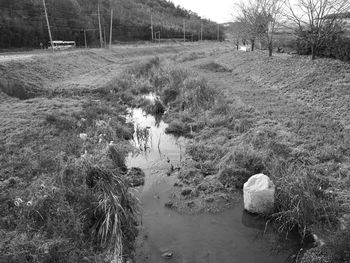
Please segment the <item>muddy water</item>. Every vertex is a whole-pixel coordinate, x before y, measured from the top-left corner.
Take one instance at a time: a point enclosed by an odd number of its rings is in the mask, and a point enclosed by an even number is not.
[[[182,215],[164,206],[168,199],[173,185],[176,180],[175,176],[167,177],[166,172],[171,163],[175,166],[179,164],[183,155],[185,142],[164,133],[167,124],[143,113],[141,109],[133,109],[131,113],[131,119],[139,131],[148,130],[148,136],[139,136],[135,131],[134,138],[134,145],[141,150],[137,153],[130,154],[127,161],[129,167],[140,167],[146,172],[146,182],[144,187],[137,190],[142,204],[142,223],[145,231],[142,235],[142,247],[137,249],[136,262],[162,263],[160,262],[193,263],[273,263],[290,262],[290,256],[295,250],[292,240],[280,242],[274,234],[268,233],[262,234],[266,223],[244,212],[242,204],[238,204],[233,208],[217,214]],[[163,253],[172,253],[172,258],[162,258]],[[148,139],[146,143],[141,139]]]

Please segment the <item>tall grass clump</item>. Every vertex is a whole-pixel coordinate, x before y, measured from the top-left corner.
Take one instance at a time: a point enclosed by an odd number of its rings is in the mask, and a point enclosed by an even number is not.
[[[216,96],[215,90],[209,86],[207,80],[203,78],[189,78],[185,80],[184,84],[184,88],[181,95],[182,103],[182,110],[187,109],[199,111],[204,110],[211,109],[214,104]]]
[[[276,197],[275,212],[271,218],[278,227],[279,231],[283,233],[288,233],[294,230],[298,230],[303,240],[311,233],[314,228],[316,230],[325,228],[331,229],[335,227],[337,223],[337,218],[340,208],[335,200],[335,196],[330,192],[326,191],[324,183],[312,170],[305,166],[295,163],[291,163],[281,160],[275,159],[268,164],[268,172],[272,177],[276,186]]]
[[[97,199],[96,206],[93,213],[94,217],[94,223],[91,232],[95,240],[99,243],[101,247],[109,250],[117,259],[118,263],[122,263],[124,252],[123,244],[130,244],[135,238],[137,234],[136,227],[136,212],[135,201],[124,182],[123,177],[112,171],[109,171],[98,166],[93,166],[92,164],[88,164],[86,168],[88,173],[93,173],[96,183],[92,190],[97,194]]]

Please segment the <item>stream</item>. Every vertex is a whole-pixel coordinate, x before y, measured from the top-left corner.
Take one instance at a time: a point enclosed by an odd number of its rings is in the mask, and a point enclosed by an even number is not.
[[[160,263],[164,262],[189,263],[272,263],[292,262],[291,257],[298,249],[298,240],[282,240],[274,233],[264,233],[265,222],[258,218],[245,212],[241,203],[218,214],[204,213],[196,215],[184,215],[163,206],[169,199],[173,185],[177,180],[176,176],[166,176],[171,163],[177,168],[184,155],[186,140],[165,134],[166,123],[150,115],[146,115],[141,109],[131,109],[129,121],[133,121],[135,128],[133,145],[141,151],[137,153],[130,153],[127,159],[127,167],[138,167],[144,170],[146,177],[144,186],[135,189],[140,200],[142,208],[142,226],[144,230],[142,237],[142,245],[136,249],[136,263]]]

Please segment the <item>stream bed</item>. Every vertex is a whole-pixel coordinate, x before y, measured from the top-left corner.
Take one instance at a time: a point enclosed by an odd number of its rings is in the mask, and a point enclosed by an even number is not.
[[[185,215],[163,206],[168,201],[174,184],[177,180],[176,175],[166,176],[171,164],[175,167],[179,166],[184,155],[186,140],[165,134],[167,124],[162,121],[144,113],[141,109],[131,109],[129,120],[133,122],[135,127],[134,140],[134,146],[139,149],[139,153],[130,153],[127,159],[128,167],[138,167],[144,170],[146,177],[144,186],[135,189],[137,195],[140,200],[142,209],[142,230],[140,236],[141,241],[136,250],[136,263],[160,263],[164,262],[191,263],[274,263],[292,262],[292,256],[298,249],[298,241],[281,239],[274,233],[269,231],[264,234],[265,222],[255,216],[249,214],[244,211],[242,202],[220,213],[215,214],[209,213],[204,213],[196,215]]]

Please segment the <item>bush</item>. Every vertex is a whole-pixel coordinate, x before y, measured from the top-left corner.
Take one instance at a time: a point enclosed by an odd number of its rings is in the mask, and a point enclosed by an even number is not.
[[[337,59],[343,61],[349,62],[350,60],[350,39],[337,35],[333,37],[331,37],[316,51],[316,55],[320,57],[325,57]],[[297,50],[298,54],[303,55],[310,55],[311,53],[311,47],[309,43],[301,39],[297,39]]]
[[[350,39],[344,38],[339,36],[337,37],[332,39],[325,44],[320,50],[318,55],[324,57],[329,57],[348,62],[350,61]]]

